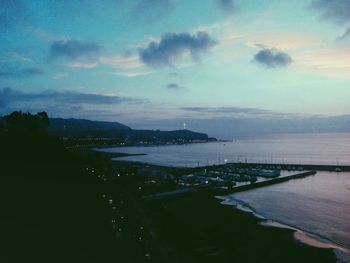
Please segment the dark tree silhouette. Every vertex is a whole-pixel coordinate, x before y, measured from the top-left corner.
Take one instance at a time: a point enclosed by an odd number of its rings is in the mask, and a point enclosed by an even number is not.
[[[59,138],[48,133],[49,117],[44,111],[34,114],[17,111],[0,118],[0,205],[1,209],[0,226],[0,232],[1,262],[107,262],[106,257],[112,253],[110,247],[113,243],[108,221],[108,211],[101,197],[104,189],[100,181],[88,174],[85,167],[93,165],[95,159],[98,166],[98,159],[67,150]]]
[[[25,133],[29,135],[42,134],[47,134],[47,129],[49,125],[49,120],[48,116],[46,112],[40,112],[34,115],[30,113],[23,113],[20,111],[15,111],[10,114],[3,117],[2,128],[7,131],[15,133]]]

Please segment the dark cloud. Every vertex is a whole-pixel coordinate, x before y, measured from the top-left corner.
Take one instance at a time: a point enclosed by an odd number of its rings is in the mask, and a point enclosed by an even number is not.
[[[96,104],[116,104],[128,101],[130,101],[130,99],[124,98],[117,96],[109,96],[97,94],[82,93],[72,92],[59,92],[55,91],[51,92],[49,91],[36,95],[36,99],[41,97],[45,98],[52,97],[57,101],[74,104],[75,103]]]
[[[216,2],[221,9],[226,12],[230,12],[234,10],[235,5],[235,1],[233,0],[216,0]]]
[[[174,9],[176,5],[176,1],[174,0],[141,0],[137,1],[132,13],[132,22],[151,22],[159,20],[162,17],[167,15]]]
[[[167,89],[176,90],[183,89],[186,87],[182,86],[181,86],[175,83],[170,83],[167,85],[166,86]]]
[[[39,75],[43,75],[44,73],[45,72],[41,69],[37,68],[25,68],[21,70],[21,74],[24,76],[30,76]]]
[[[341,41],[350,39],[350,28],[348,28],[344,33],[344,34],[336,39],[339,41]]]
[[[186,52],[190,53],[193,59],[197,59],[201,53],[206,51],[215,45],[216,41],[211,38],[206,32],[197,32],[196,34],[192,35],[188,33],[184,33],[174,34],[170,33],[163,35],[159,42],[153,41],[145,48],[139,49],[139,56],[142,61],[146,64],[154,67],[165,66],[172,66],[177,58]]]
[[[18,65],[9,63],[0,63],[0,78],[21,78],[32,77],[45,74],[44,73],[43,69],[33,67],[25,68],[21,68]]]
[[[264,48],[258,52],[254,57],[254,61],[264,65],[269,68],[271,68],[282,67],[287,66],[293,62],[292,58],[286,53],[283,52],[276,49],[270,49]]]
[[[313,9],[319,12],[322,18],[331,20],[338,23],[345,23],[350,22],[350,1],[348,0],[313,0],[310,5]]]
[[[50,48],[50,59],[61,58],[59,57],[70,59],[79,59],[84,58],[82,59],[94,60],[98,58],[103,49],[102,46],[92,42],[84,42],[76,40],[69,40],[65,41],[61,40],[59,41],[55,41],[51,43]]]
[[[38,105],[37,108],[41,105],[50,105],[51,103],[63,105],[71,105],[88,104],[95,105],[110,104],[108,105],[118,104],[126,102],[141,102],[135,99],[116,96],[110,96],[99,94],[81,93],[70,91],[66,91],[62,92],[49,90],[43,92],[37,93],[26,93],[15,89],[9,88],[3,88],[0,92],[0,106],[4,107],[10,104],[23,103],[28,103]]]

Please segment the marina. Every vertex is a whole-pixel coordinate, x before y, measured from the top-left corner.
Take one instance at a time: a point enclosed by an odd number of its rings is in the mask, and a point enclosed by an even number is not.
[[[290,180],[315,175],[317,171],[312,171],[292,172],[276,170],[271,170],[252,168],[232,168],[232,165],[227,165],[218,167],[214,171],[208,172],[205,168],[204,172],[197,172],[193,174],[185,175],[175,179],[175,181],[179,188],[170,191],[150,194],[143,197],[144,200],[148,201],[166,198],[172,198],[181,195],[203,191],[212,192],[216,194],[227,194],[249,190],[280,183]]]

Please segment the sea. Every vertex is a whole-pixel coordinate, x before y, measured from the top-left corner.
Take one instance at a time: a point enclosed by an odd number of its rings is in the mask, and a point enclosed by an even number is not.
[[[328,172],[318,171],[315,176],[310,176],[300,179],[295,179],[282,183],[237,193],[220,198],[223,204],[232,205],[244,211],[252,213],[265,220],[261,224],[272,227],[290,228],[297,231],[295,237],[301,241],[318,247],[335,248],[350,255],[350,172]]]
[[[327,133],[323,134],[281,134],[252,137],[241,137],[231,141],[225,141],[179,145],[145,146],[119,147],[98,149],[107,152],[116,152],[134,154],[146,154],[144,155],[132,156],[117,158],[121,160],[135,161],[154,164],[170,166],[191,167],[218,164],[223,164],[229,162],[246,162],[298,164],[311,164],[350,165],[350,133]]]
[[[295,179],[282,183],[220,197],[222,203],[226,205],[232,205],[244,211],[250,212],[263,219],[262,224],[269,227],[283,227],[295,230],[295,238],[301,241],[315,246],[332,248],[344,262],[350,262],[350,210],[350,172],[331,172],[319,171],[313,176],[299,179]],[[311,164],[350,165],[350,133],[324,133],[322,134],[276,134],[267,136],[247,137],[238,138],[232,141],[226,141],[181,145],[122,147],[97,149],[103,151],[145,155],[123,157],[117,159],[170,166],[183,166],[190,167],[237,162],[281,163],[288,164]]]

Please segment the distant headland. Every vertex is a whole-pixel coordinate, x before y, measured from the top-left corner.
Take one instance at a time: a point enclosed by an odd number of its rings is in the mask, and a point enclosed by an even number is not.
[[[48,129],[49,133],[56,135],[63,139],[66,145],[99,145],[103,146],[110,145],[128,146],[143,145],[154,145],[198,143],[216,141],[218,139],[210,137],[206,134],[185,129],[181,130],[166,131],[154,130],[142,130],[134,129],[118,122],[112,122],[94,121],[83,119],[74,119],[50,118],[50,125]]]

